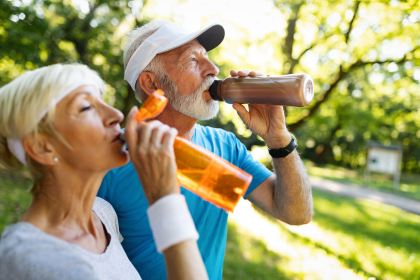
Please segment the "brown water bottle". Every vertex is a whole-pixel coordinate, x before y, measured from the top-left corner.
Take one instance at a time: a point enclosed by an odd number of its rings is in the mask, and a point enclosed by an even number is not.
[[[223,80],[215,80],[209,90],[212,99],[218,101],[224,101],[230,104],[236,103],[245,104],[267,104],[300,107],[308,106],[312,102],[314,95],[314,82],[310,75],[301,73],[302,74],[295,74],[275,76],[241,77],[229,77]]]

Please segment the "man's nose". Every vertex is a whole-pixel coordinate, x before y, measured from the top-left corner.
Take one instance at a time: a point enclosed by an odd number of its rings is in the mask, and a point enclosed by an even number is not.
[[[208,76],[215,77],[218,75],[219,71],[218,67],[213,64],[208,58],[205,58],[205,64],[204,62],[205,68],[204,66],[203,76],[206,77]]]

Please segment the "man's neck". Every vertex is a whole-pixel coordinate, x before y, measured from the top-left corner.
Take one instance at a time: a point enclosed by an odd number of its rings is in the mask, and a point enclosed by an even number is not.
[[[195,125],[197,121],[197,119],[187,116],[177,111],[169,104],[168,104],[165,109],[156,119],[169,126],[178,129],[178,135],[187,139],[191,140],[194,134]]]

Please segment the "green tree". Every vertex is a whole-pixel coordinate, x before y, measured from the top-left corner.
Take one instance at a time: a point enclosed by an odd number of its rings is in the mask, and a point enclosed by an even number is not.
[[[275,7],[285,15],[283,33],[269,33],[262,40],[251,42],[241,41],[229,48],[236,50],[235,46],[241,44],[249,50],[253,47],[269,43],[277,48],[273,58],[284,67],[278,72],[269,74],[288,74],[302,72],[309,73],[314,78],[316,97],[309,108],[286,108],[289,129],[299,136],[300,149],[304,156],[320,163],[330,162],[356,167],[365,164],[365,146],[367,141],[373,140],[385,143],[397,142],[404,146],[404,171],[409,172],[420,172],[418,141],[420,137],[419,91],[420,71],[420,41],[418,36],[420,27],[420,10],[417,1],[286,1],[273,1]],[[222,48],[211,55],[221,68],[221,73],[226,75],[228,69],[237,68],[237,54],[231,51],[232,61],[221,61],[220,53],[226,51]],[[254,146],[259,143],[251,142]]]
[[[124,74],[122,58],[124,33],[126,25],[130,29],[144,24],[146,20],[139,20],[143,1],[117,1],[107,0],[83,1],[76,5],[70,1],[15,1],[2,1],[0,5],[0,49],[1,53],[0,64],[0,84],[5,84],[24,71],[56,63],[63,63],[77,61],[84,64],[97,71],[107,83],[107,93],[106,97],[110,103],[125,113],[136,103],[133,92],[123,78]]]
[[[420,9],[416,0],[398,1],[324,1],[300,0],[296,1],[274,0],[273,5],[283,16],[284,31],[267,33],[264,38],[250,39],[246,30],[236,24],[237,31],[244,35],[241,40],[226,39],[222,45],[209,53],[210,58],[220,67],[220,79],[229,75],[229,69],[256,68],[245,59],[248,51],[252,49],[262,52],[270,48],[275,48],[271,61],[281,67],[273,72],[268,64],[265,68],[270,74],[309,73],[314,78],[316,95],[313,104],[307,108],[286,108],[289,127],[299,138],[300,149],[305,157],[320,163],[327,162],[357,167],[365,163],[364,147],[367,141],[373,140],[388,143],[400,143],[404,148],[404,171],[409,172],[420,172],[420,149],[417,144],[420,137],[419,84],[420,78],[420,41],[418,37],[419,30]],[[122,53],[125,33],[134,27],[143,25],[147,21],[142,14],[145,1],[101,0],[75,1],[8,0],[0,2],[0,86],[27,70],[58,62],[79,61],[96,70],[107,83],[106,101],[126,113],[137,102],[131,89],[123,79]],[[264,145],[260,138],[250,132],[241,122],[238,116],[222,105],[219,117],[202,123],[232,131],[250,148],[255,145]]]
[[[319,92],[317,97],[308,109],[300,110],[293,109],[289,111],[288,119],[290,123],[289,128],[293,131],[303,128],[298,134],[315,135],[316,140],[312,150],[313,154],[309,156],[310,150],[303,154],[317,161],[341,162],[354,167],[365,164],[364,148],[366,141],[373,140],[389,143],[393,141],[404,145],[404,170],[407,172],[420,165],[415,163],[415,158],[420,158],[418,151],[413,158],[413,144],[418,141],[416,134],[420,127],[414,127],[413,118],[419,108],[417,80],[413,80],[413,65],[418,65],[420,57],[420,42],[417,37],[420,16],[417,1],[397,2],[362,2],[358,1],[343,3],[339,1],[302,2],[296,1],[291,3],[277,1],[278,7],[289,12],[286,36],[282,45],[284,60],[284,73],[308,72],[313,75],[318,86]],[[316,69],[313,71],[305,65],[304,59],[310,51],[319,57]],[[305,44],[303,37],[308,33],[304,31],[314,25],[318,28],[317,37],[311,42]],[[397,91],[406,98],[402,99],[396,96]],[[387,52],[387,47],[393,49],[394,53]],[[377,79],[383,80],[385,84],[377,83]],[[404,133],[398,137],[397,131]],[[316,131],[311,132],[311,125]],[[304,125],[313,120],[309,126]],[[396,129],[398,119],[400,123]]]

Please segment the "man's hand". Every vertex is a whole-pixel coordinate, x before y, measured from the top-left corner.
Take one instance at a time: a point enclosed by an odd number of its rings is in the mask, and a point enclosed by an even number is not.
[[[313,215],[311,189],[305,168],[296,151],[293,151],[291,154],[284,158],[273,159],[273,163],[275,174],[269,177],[247,196],[250,201],[276,218],[290,224],[296,225],[309,223]],[[249,111],[241,104],[235,103],[232,107],[236,110],[243,121],[254,133],[260,135],[271,149],[277,149],[286,147],[291,142],[291,137],[286,127],[285,116],[282,106],[263,104],[249,104]],[[238,72],[233,70],[229,73],[233,76],[249,76],[251,77],[262,76],[259,72],[244,70]]]
[[[241,118],[247,127],[254,133],[261,136],[265,141],[270,149],[284,148],[290,143],[291,137],[286,127],[285,115],[284,114],[283,107],[278,105],[260,104],[249,104],[249,113],[243,104],[234,103],[233,107]],[[247,76],[251,77],[262,76],[260,72],[245,70],[239,71],[231,70],[230,72],[231,76],[238,76],[243,77]]]

